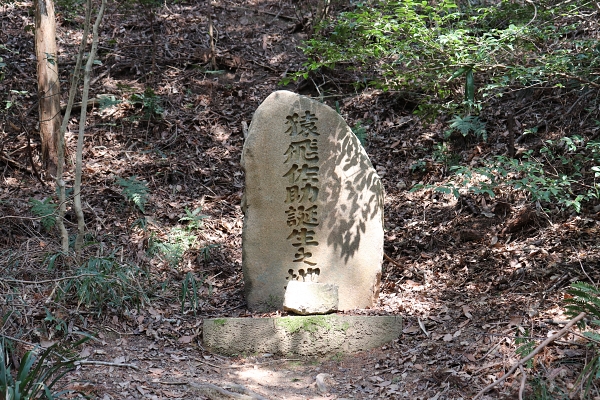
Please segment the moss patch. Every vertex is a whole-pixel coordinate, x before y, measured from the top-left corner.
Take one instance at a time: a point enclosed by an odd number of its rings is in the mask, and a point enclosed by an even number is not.
[[[321,328],[327,331],[334,330],[341,330],[345,332],[350,326],[347,322],[341,327],[335,327],[336,317],[332,316],[318,315],[314,316],[282,317],[275,321],[276,325],[281,327],[291,334],[301,330],[311,333],[315,332]]]
[[[219,319],[214,319],[213,322],[214,325],[219,327],[223,327],[225,325],[226,321],[226,319],[221,318]]]

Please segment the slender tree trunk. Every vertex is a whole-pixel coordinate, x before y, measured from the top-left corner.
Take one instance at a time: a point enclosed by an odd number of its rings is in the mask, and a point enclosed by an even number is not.
[[[211,64],[213,71],[217,71],[216,52],[214,33],[214,27],[212,17],[213,11],[212,0],[209,0],[208,4],[209,6],[208,10],[209,24],[209,34],[211,53]]]
[[[87,109],[86,105],[88,100],[91,72],[98,45],[98,33],[99,27],[106,5],[106,0],[102,0],[92,31],[93,35],[91,48],[88,57],[84,72],[84,84],[82,94],[82,103],[81,114],[79,124],[79,128],[76,157],[76,166],[74,188],[74,208],[77,218],[78,230],[74,248],[78,257],[80,253],[83,245],[85,225],[84,217],[81,200],[82,161],[82,157],[84,141],[84,136],[86,121],[86,115]]]
[[[48,174],[55,175],[58,163],[58,135],[60,124],[60,86],[58,74],[57,52],[55,34],[56,30],[53,0],[35,0],[35,39],[36,47],[39,108],[39,120],[42,151],[42,159]]]
[[[63,221],[66,210],[66,190],[65,183],[63,179],[64,165],[64,154],[65,144],[64,139],[71,113],[77,88],[79,83],[81,66],[87,42],[90,26],[92,6],[92,0],[86,0],[86,9],[84,29],[73,74],[69,91],[69,96],[67,105],[58,136],[59,140],[58,153],[58,165],[56,177],[57,186],[59,189],[59,215],[57,219],[57,223],[61,234],[61,241],[63,253],[67,254],[69,250],[69,241],[68,232]]]

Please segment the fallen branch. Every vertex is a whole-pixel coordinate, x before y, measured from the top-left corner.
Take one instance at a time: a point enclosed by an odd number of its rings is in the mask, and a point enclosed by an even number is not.
[[[388,261],[392,263],[397,266],[404,268],[406,267],[406,265],[399,262],[393,259],[386,254],[384,252],[384,258]]]
[[[64,277],[52,279],[37,281],[28,281],[24,280],[12,279],[0,278],[0,282],[12,283],[29,284],[39,284],[54,283],[65,280],[75,279],[83,277],[94,276],[102,276],[99,274],[87,273],[89,274],[84,274]]]
[[[519,400],[523,400],[523,395],[525,387],[527,377],[524,369],[522,365],[520,363],[519,365],[519,369],[522,375],[521,378],[521,380],[519,392]]]
[[[531,353],[517,362],[511,369],[500,378],[484,388],[472,399],[475,400],[480,397],[488,391],[503,382],[519,368],[522,368],[524,364],[531,359],[547,346],[554,341],[569,332],[570,328],[586,316],[586,313],[581,312],[578,316],[574,318],[565,325],[560,331],[548,338],[534,349]]]
[[[137,366],[133,364],[123,363],[118,363],[101,361],[85,360],[80,360],[82,361],[78,361],[74,362],[74,365],[91,365],[112,366],[130,368],[137,370],[141,369]]]
[[[17,169],[24,171],[30,174],[32,174],[32,172],[27,169],[27,167],[14,160],[6,155],[4,155],[0,153],[0,161],[2,161],[8,165],[12,166]]]

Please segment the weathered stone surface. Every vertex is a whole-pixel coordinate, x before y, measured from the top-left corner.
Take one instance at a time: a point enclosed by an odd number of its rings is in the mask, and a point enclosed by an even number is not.
[[[207,319],[203,320],[203,341],[205,346],[212,351],[228,355],[237,354],[267,353],[288,355],[293,354],[313,356],[342,353],[352,353],[379,347],[399,337],[402,330],[402,318],[398,316],[352,316],[331,314],[333,315],[301,316],[270,318],[229,318]]]
[[[286,91],[277,91],[269,96],[256,111],[244,145],[242,162],[246,175],[246,188],[243,202],[244,218],[243,241],[243,267],[246,300],[250,309],[258,311],[280,309],[283,304],[285,289],[290,280],[297,280],[336,284],[339,288],[339,310],[370,307],[377,298],[383,252],[383,189],[379,178],[362,146],[340,115],[329,107],[311,99]]]
[[[338,296],[338,286],[333,284],[318,283],[312,282],[290,281],[287,286],[285,293],[283,306],[284,310],[290,311],[294,313],[302,315],[319,314],[327,314],[338,310],[339,299]]]

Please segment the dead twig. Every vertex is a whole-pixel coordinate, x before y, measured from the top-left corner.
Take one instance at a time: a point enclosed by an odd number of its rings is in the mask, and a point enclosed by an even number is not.
[[[80,275],[70,276],[52,279],[37,281],[27,281],[23,280],[13,279],[0,278],[0,282],[10,283],[31,284],[38,284],[55,283],[60,281],[72,279],[76,279],[82,277],[93,276],[97,276],[100,274],[82,274]]]
[[[6,155],[0,154],[0,161],[2,161],[9,165],[13,166],[15,168],[26,172],[32,174],[32,172],[27,169],[27,167],[14,160]]]
[[[515,116],[513,111],[507,115],[507,125],[509,137],[508,146],[509,157],[514,159],[515,153],[515,137],[517,137],[517,129]]]
[[[487,356],[491,354],[499,345],[500,347],[501,341],[500,341],[497,343],[490,349],[488,351],[485,355],[478,359],[476,359],[477,362],[480,361],[484,360]]]
[[[77,361],[73,364],[76,365],[91,365],[112,366],[130,368],[134,369],[139,371],[141,369],[139,367],[133,364],[123,363],[118,363],[101,361],[87,360],[80,360],[82,361]]]
[[[386,254],[384,252],[384,258],[388,261],[395,265],[400,267],[405,268],[406,266],[405,264],[401,264],[401,263],[393,259]]]
[[[477,375],[480,372],[486,369],[505,364],[502,361],[501,362],[491,363],[482,367],[479,368],[472,373],[473,376]]]
[[[547,346],[554,341],[569,332],[570,328],[586,316],[586,313],[583,312],[568,322],[560,331],[548,338],[534,349],[531,353],[517,362],[511,369],[500,378],[484,388],[473,398],[473,400],[477,399],[494,387],[498,385],[504,381],[515,372],[518,368],[522,367],[525,363],[531,359]]]
[[[523,393],[525,388],[526,378],[526,374],[522,365],[519,365],[519,369],[521,373],[521,380],[519,392],[519,400],[523,400]]]
[[[600,341],[596,340],[591,337],[585,336],[571,330],[570,333],[574,335],[575,336],[585,339],[598,345],[600,345]],[[583,345],[580,343],[574,343],[572,344]]]

